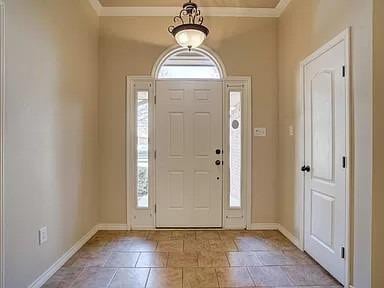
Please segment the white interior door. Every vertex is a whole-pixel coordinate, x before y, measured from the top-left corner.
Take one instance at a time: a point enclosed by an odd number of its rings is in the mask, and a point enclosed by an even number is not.
[[[156,187],[156,201],[157,205],[156,220],[157,227],[222,227],[222,222],[222,130],[222,82],[215,80],[195,80],[191,81],[177,80],[161,81],[156,83]]]
[[[305,111],[305,156],[306,166],[302,167],[305,172],[305,250],[337,279],[344,284],[345,268],[346,214],[346,171],[345,167],[346,145],[346,107],[345,54],[345,42],[342,41],[312,61],[304,67]]]

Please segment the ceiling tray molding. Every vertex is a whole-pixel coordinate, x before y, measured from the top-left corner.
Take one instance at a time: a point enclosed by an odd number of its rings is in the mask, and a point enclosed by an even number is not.
[[[205,16],[216,17],[264,17],[279,18],[284,11],[291,1],[292,0],[281,0],[275,8],[250,8],[228,7],[201,7],[201,11]],[[146,16],[150,17],[163,16],[173,16],[179,12],[180,7],[108,7],[102,6],[98,0],[89,0],[97,15],[104,17],[119,16],[129,16],[133,17],[138,16]]]

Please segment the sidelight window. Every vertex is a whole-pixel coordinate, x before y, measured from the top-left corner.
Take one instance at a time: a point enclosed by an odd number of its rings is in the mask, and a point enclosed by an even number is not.
[[[230,177],[229,178],[230,186],[229,184],[230,191],[229,204],[230,208],[241,208],[241,201],[242,179],[241,175],[242,157],[242,121],[241,116],[242,112],[241,105],[241,91],[230,91],[229,98],[230,105],[229,118],[229,173]]]
[[[136,147],[137,151],[136,172],[136,189],[137,197],[136,202],[138,208],[149,208],[149,91],[137,91],[136,100],[136,128],[137,134]]]

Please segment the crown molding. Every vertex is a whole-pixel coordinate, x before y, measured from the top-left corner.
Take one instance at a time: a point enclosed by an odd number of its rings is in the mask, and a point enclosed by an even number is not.
[[[284,11],[291,1],[292,0],[281,0],[275,8],[251,8],[229,7],[201,7],[201,10],[204,15],[210,17],[264,17],[279,18]],[[154,17],[159,16],[173,16],[178,14],[180,10],[180,7],[108,7],[102,6],[98,0],[88,0],[99,16],[105,17],[122,16],[150,16]]]
[[[103,7],[104,8],[99,1],[100,0],[89,0],[89,2],[92,7],[95,11],[98,16],[100,16],[102,12]]]
[[[277,17],[279,17],[283,14],[285,10],[288,6],[292,0],[280,0],[280,1],[276,7],[275,9],[278,15]]]

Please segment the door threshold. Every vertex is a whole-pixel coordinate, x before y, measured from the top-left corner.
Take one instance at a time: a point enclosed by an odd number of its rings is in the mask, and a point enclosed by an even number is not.
[[[155,227],[156,230],[224,230],[223,227]]]

